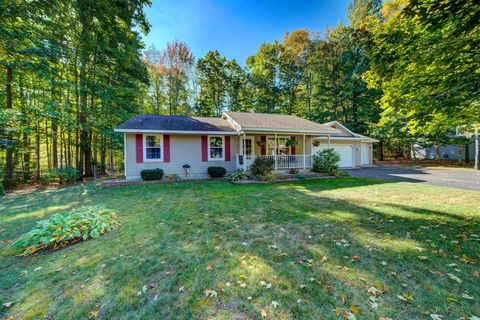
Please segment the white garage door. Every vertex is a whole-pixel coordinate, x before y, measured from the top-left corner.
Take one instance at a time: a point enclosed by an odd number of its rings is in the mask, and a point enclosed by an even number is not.
[[[367,143],[362,143],[361,146],[361,163],[362,165],[366,165],[371,164],[371,144]]]
[[[353,145],[337,145],[332,144],[330,147],[336,150],[340,155],[340,160],[339,164],[338,164],[340,168],[345,167],[354,167],[354,158]],[[314,153],[320,150],[322,150],[328,148],[328,146],[326,145],[322,145],[318,147],[313,146],[313,149]]]

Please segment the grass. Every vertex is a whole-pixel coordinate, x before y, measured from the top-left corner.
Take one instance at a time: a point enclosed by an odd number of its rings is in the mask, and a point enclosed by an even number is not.
[[[444,320],[480,316],[479,230],[480,220],[480,193],[422,185],[355,178],[343,178],[268,185],[233,185],[223,181],[134,186],[104,189],[93,183],[8,197],[0,199],[0,317],[74,319],[85,318],[114,319],[258,319],[264,317],[272,319],[340,319],[347,317],[361,319],[431,319],[431,314],[442,315]],[[57,212],[64,212],[82,205],[103,205],[116,211],[122,224],[120,228],[97,239],[79,243],[61,250],[20,258],[7,255],[8,243],[30,229],[37,221]]]

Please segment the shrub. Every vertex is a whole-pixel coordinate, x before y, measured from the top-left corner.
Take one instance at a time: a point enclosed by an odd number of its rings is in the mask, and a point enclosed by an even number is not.
[[[273,170],[274,160],[266,157],[257,157],[253,162],[250,168],[252,174],[259,178],[259,176],[264,176],[270,174]]]
[[[216,166],[210,166],[212,167],[208,167],[207,171],[210,177],[215,178],[219,178],[223,177],[226,173],[226,169],[224,167]]]
[[[0,181],[0,196],[1,198],[4,194],[5,196],[5,191],[2,181]]]
[[[295,168],[291,168],[289,171],[290,174],[298,174],[299,173],[299,169]]]
[[[63,214],[54,214],[47,220],[38,221],[35,227],[30,231],[24,234],[9,247],[14,251],[24,255],[29,255],[39,251],[48,249],[55,250],[66,246],[72,243],[98,237],[120,226],[117,216],[113,211],[100,206],[84,206]]]
[[[162,169],[157,168],[155,169],[146,169],[141,171],[141,178],[144,180],[161,180],[163,177],[164,173]]]
[[[256,176],[257,179],[261,181],[271,181],[275,179],[275,176],[270,172],[265,172],[267,173],[260,174]]]
[[[229,179],[232,181],[237,181],[246,179],[249,176],[241,169],[240,169],[236,171],[238,172],[233,173],[229,175]]]
[[[42,175],[39,180],[42,185],[46,186],[48,185],[52,182],[52,178],[48,175]]]
[[[61,184],[68,183],[74,183],[79,177],[79,171],[72,167],[65,167],[63,168],[56,168],[49,171],[48,176],[50,177],[51,181],[56,181]],[[47,184],[51,182],[49,180],[49,182]]]
[[[296,176],[297,179],[303,180],[307,179],[307,176],[303,173],[298,173]]]
[[[9,188],[13,187],[14,185],[15,187],[15,183],[14,179],[9,178],[5,177],[4,176],[2,183],[3,187],[8,189]]]
[[[340,155],[334,148],[328,148],[317,152],[313,157],[313,167],[312,171],[317,172],[323,172],[331,174],[338,169],[338,163],[340,160]]]

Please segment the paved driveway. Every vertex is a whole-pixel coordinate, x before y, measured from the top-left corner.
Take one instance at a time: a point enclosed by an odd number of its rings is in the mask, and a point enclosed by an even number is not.
[[[418,183],[424,183],[434,185],[464,189],[469,190],[480,191],[480,172],[471,169],[455,168],[432,168],[410,167],[386,166],[379,166],[377,167],[373,167],[358,169],[354,169],[348,170],[352,176],[377,178]]]

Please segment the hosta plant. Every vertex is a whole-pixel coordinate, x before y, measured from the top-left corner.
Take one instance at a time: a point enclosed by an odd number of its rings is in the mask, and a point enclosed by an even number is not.
[[[22,255],[29,255],[42,250],[55,250],[66,246],[72,243],[98,237],[121,226],[115,213],[111,210],[101,206],[84,206],[63,214],[54,214],[47,220],[38,221],[35,227],[30,231],[24,234],[10,246],[14,253]]]

